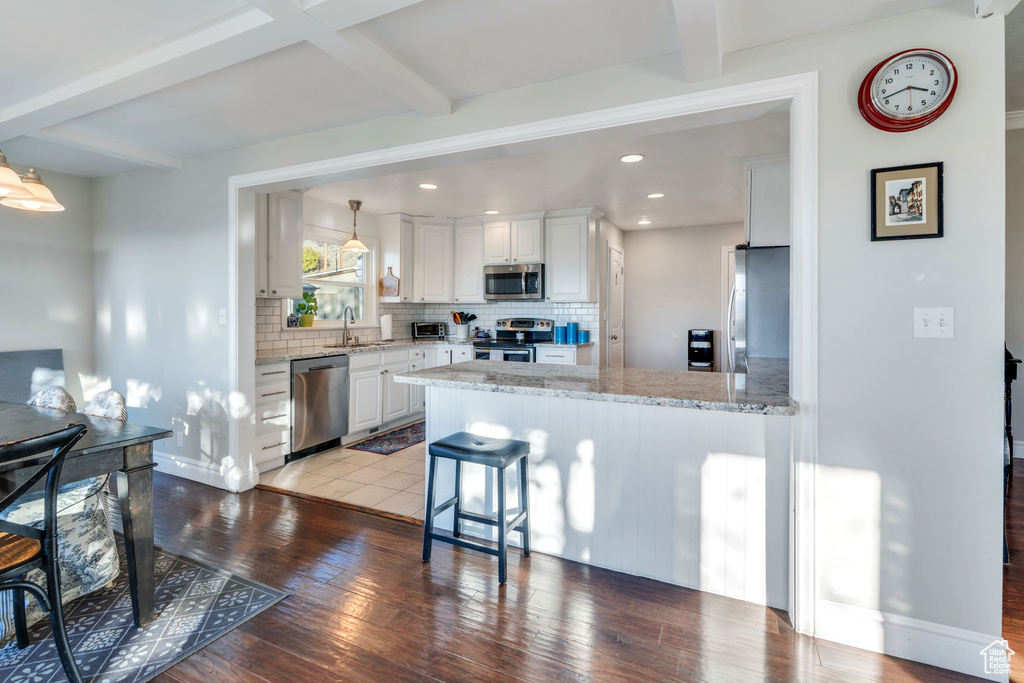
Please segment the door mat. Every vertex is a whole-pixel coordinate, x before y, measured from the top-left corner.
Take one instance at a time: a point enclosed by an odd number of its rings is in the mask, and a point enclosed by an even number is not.
[[[425,423],[421,421],[388,433],[374,437],[354,445],[346,446],[351,449],[371,452],[384,455],[389,455],[406,448],[425,441]]]
[[[124,547],[119,538],[121,570],[112,587],[99,590],[64,605],[65,623],[74,655],[84,679],[89,683],[141,683],[149,680],[284,598],[285,593],[174,553],[156,547],[154,573],[156,619],[141,630],[134,625]],[[45,618],[29,628],[30,645],[21,651],[13,642],[0,649],[0,682],[30,681],[44,683],[66,681],[51,634],[49,619]]]

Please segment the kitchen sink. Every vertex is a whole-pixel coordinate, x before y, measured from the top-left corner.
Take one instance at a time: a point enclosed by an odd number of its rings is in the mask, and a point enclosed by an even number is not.
[[[377,341],[365,342],[351,343],[347,345],[338,344],[330,345],[325,345],[325,348],[339,349],[350,348],[364,348],[378,346],[386,346],[395,344],[397,342],[393,341]]]

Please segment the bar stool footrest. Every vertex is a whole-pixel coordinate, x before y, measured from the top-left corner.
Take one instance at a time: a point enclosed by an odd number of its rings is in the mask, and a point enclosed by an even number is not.
[[[481,515],[476,513],[460,512],[458,516],[460,520],[474,522],[496,527],[499,525],[497,517],[493,516]],[[527,515],[527,511],[523,511],[518,513],[516,517],[511,521],[506,523],[506,531],[523,531],[519,528]]]
[[[433,540],[444,542],[454,545],[481,552],[494,556],[499,556],[498,549],[471,542],[445,534],[441,534],[436,532],[432,532],[429,537]]]
[[[432,513],[435,517],[440,514],[457,503],[458,501],[458,496],[456,495],[451,498],[440,505],[434,508]]]

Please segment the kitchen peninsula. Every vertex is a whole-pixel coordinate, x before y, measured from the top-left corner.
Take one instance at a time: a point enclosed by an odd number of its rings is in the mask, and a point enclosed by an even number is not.
[[[544,553],[757,603],[783,607],[787,604],[790,417],[796,409],[788,393],[788,363],[784,360],[755,362],[749,375],[611,368],[524,365],[481,360],[402,374],[395,381],[426,386],[426,433],[428,443],[456,431],[530,441],[530,508],[533,549]],[[463,471],[463,491],[468,511],[494,514],[495,482],[481,467],[466,465]],[[454,465],[448,460],[439,461],[437,498],[443,500],[454,493]],[[493,540],[493,528],[466,522],[463,532]],[[448,510],[438,518],[437,526],[451,530],[452,513]],[[509,544],[518,545],[518,534],[512,533]]]

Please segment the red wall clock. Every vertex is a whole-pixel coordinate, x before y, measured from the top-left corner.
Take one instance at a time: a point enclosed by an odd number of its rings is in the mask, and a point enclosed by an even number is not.
[[[952,102],[957,86],[957,71],[951,60],[941,53],[928,49],[913,49],[898,53],[877,64],[862,81],[858,96],[858,105],[862,115],[868,123],[881,130],[893,132],[904,132],[918,129],[931,123],[941,116]]]

